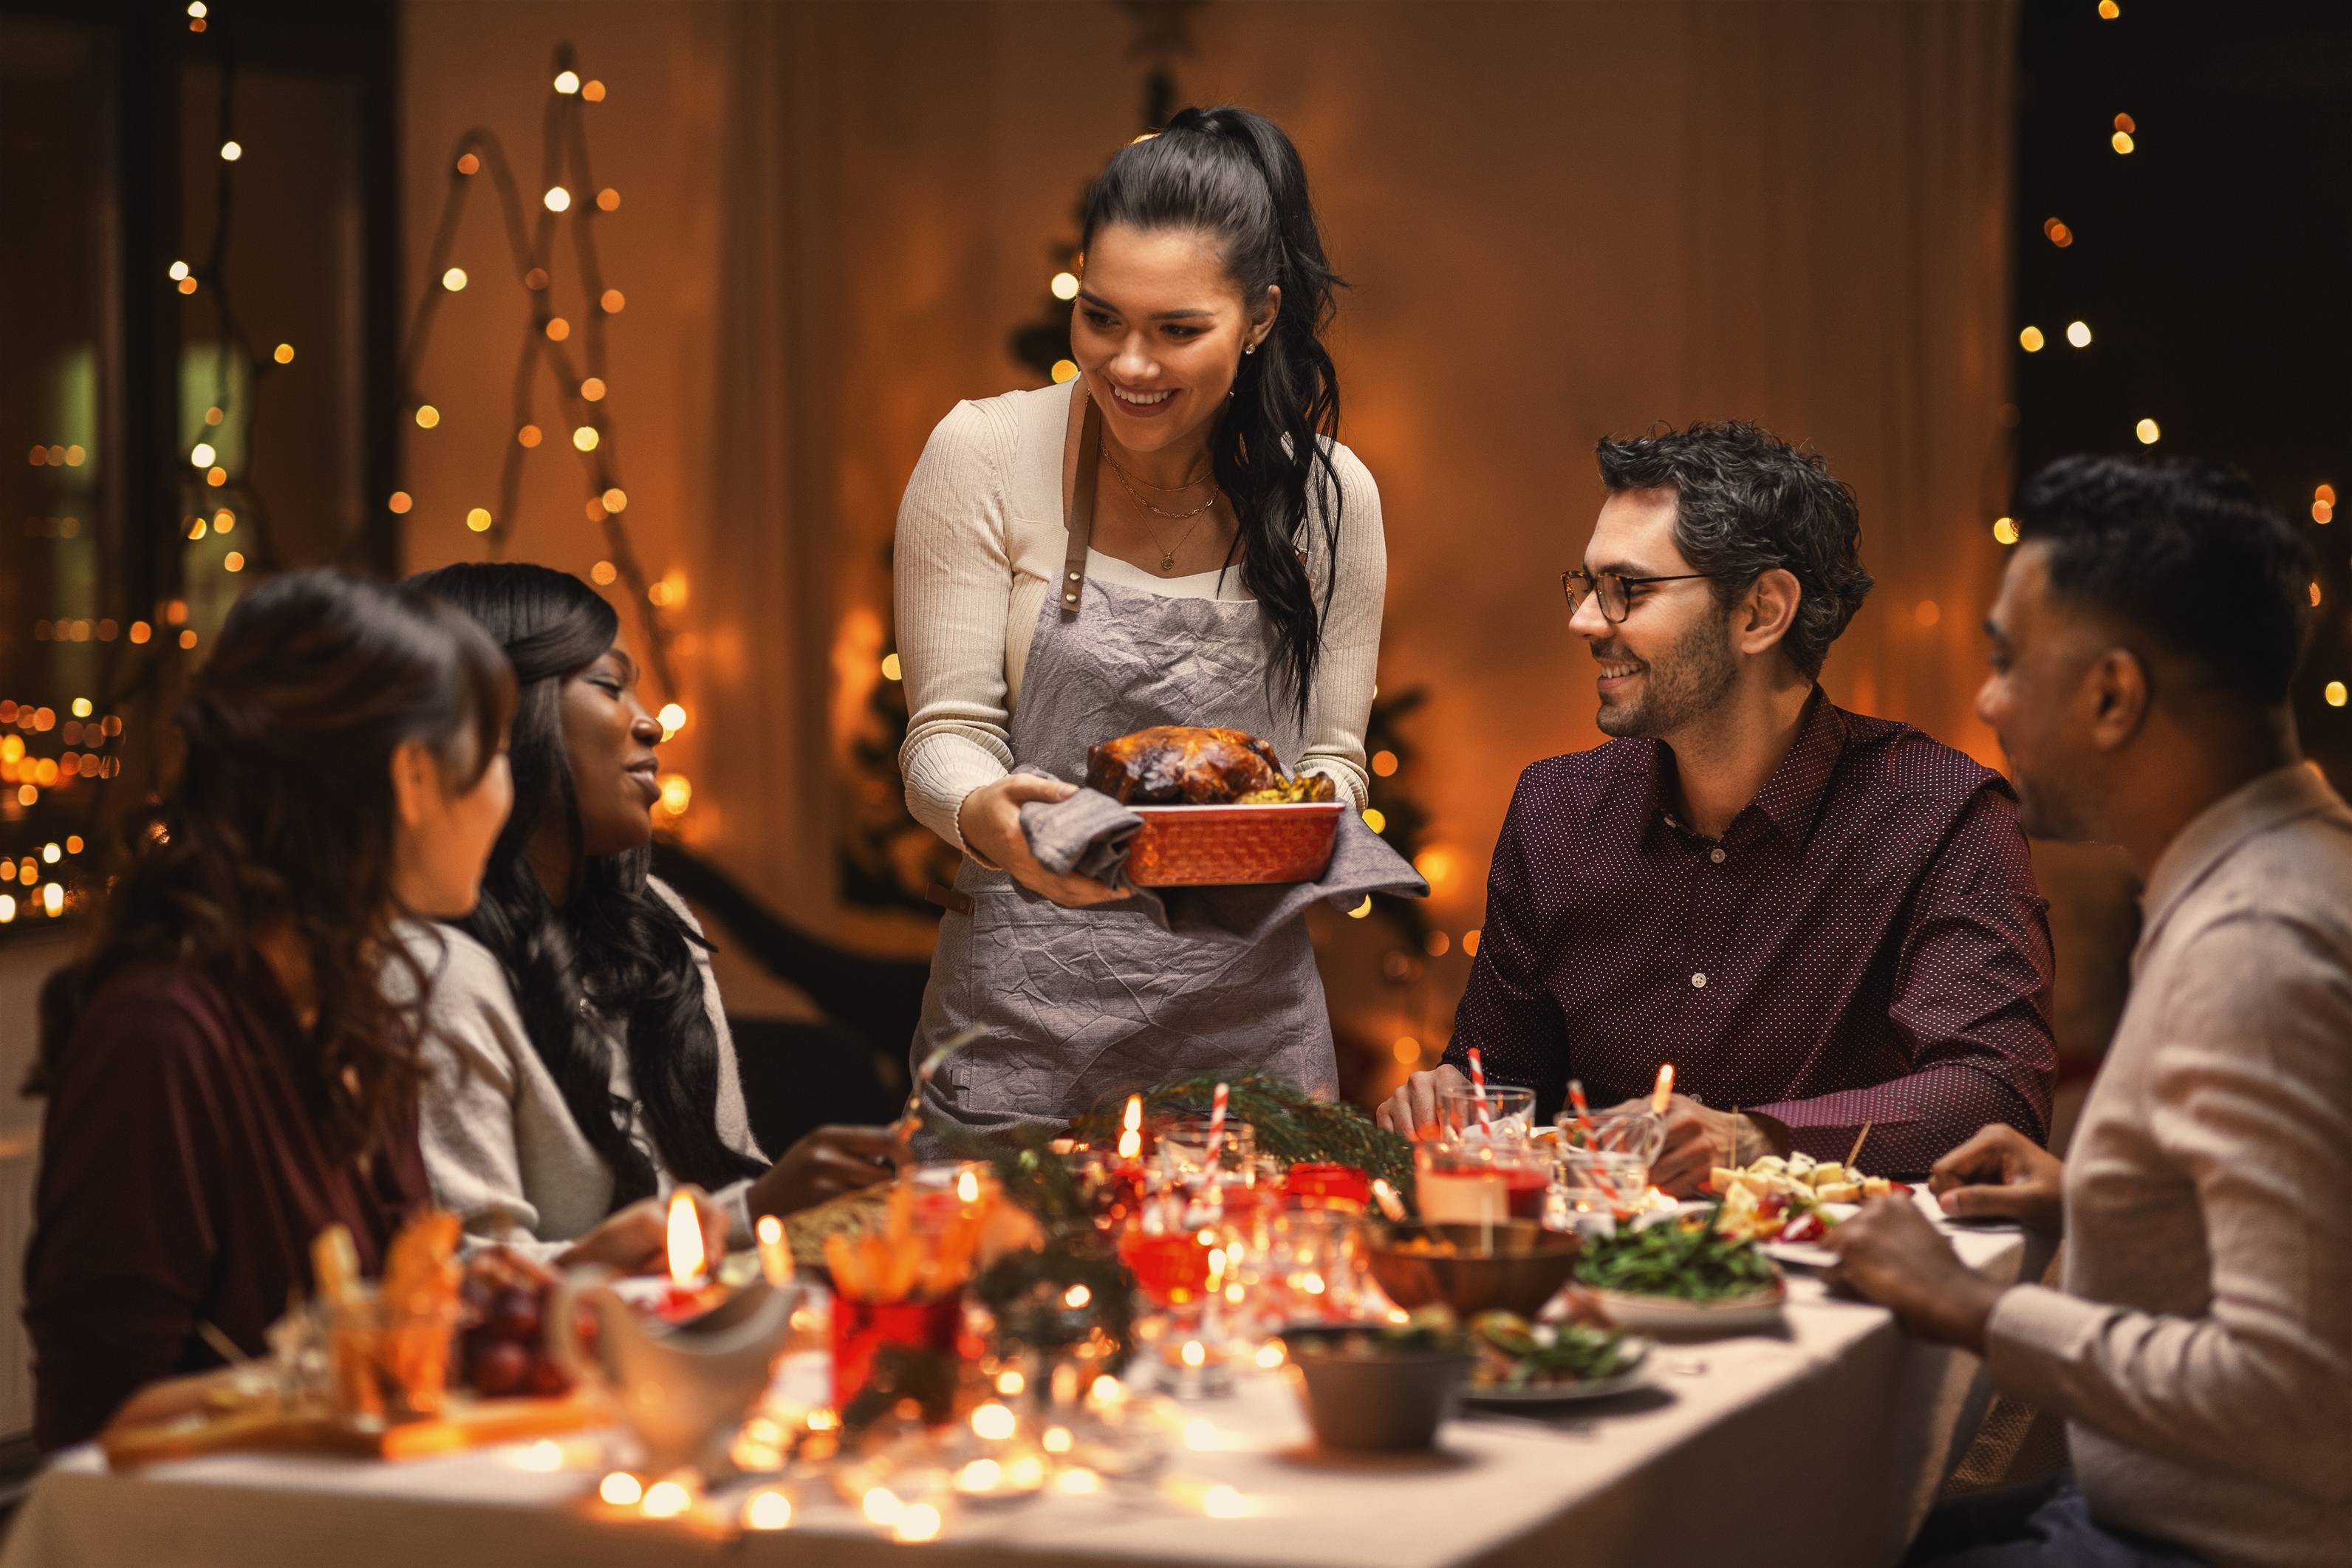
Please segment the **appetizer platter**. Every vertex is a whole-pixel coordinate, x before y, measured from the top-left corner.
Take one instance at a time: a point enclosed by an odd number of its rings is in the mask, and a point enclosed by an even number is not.
[[[1482,1312],[1470,1325],[1475,1357],[1465,1397],[1475,1403],[1548,1404],[1605,1398],[1647,1384],[1650,1340],[1575,1322],[1537,1322],[1508,1312]]]
[[[1818,1266],[1830,1260],[1818,1245],[1830,1228],[1853,1214],[1864,1197],[1911,1194],[1909,1184],[1862,1174],[1849,1163],[1820,1162],[1801,1152],[1788,1156],[1768,1155],[1745,1167],[1714,1167],[1707,1185],[1720,1201],[1715,1227],[1729,1237],[1794,1249],[1783,1260]]]

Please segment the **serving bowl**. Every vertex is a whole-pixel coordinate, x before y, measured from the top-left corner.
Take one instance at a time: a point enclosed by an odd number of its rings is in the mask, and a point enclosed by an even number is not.
[[[1474,1359],[1468,1349],[1341,1349],[1350,1332],[1345,1325],[1287,1328],[1282,1334],[1287,1358],[1284,1371],[1318,1445],[1332,1451],[1371,1453],[1410,1452],[1430,1448],[1441,1424],[1454,1413]]]
[[[1465,1322],[1484,1311],[1501,1310],[1533,1319],[1572,1276],[1581,1246],[1574,1234],[1549,1231],[1531,1221],[1514,1220],[1487,1225],[1451,1222],[1403,1221],[1368,1228],[1366,1253],[1370,1273],[1394,1303],[1409,1311],[1441,1301]],[[1421,1249],[1433,1242],[1445,1250]]]

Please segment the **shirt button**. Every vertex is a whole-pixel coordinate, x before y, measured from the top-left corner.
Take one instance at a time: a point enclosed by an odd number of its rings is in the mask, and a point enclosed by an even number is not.
[[[1692,974],[1691,984],[1695,988],[1704,988],[1707,983],[1707,977],[1704,972]]]
[[[1716,848],[1710,852],[1710,862],[1718,864],[1723,863],[1726,859],[1726,852],[1720,848]]]

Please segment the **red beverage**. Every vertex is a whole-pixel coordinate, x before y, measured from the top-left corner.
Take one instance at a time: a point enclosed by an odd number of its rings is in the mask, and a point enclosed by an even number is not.
[[[1370,1200],[1370,1178],[1360,1169],[1340,1164],[1323,1162],[1304,1162],[1291,1166],[1285,1178],[1286,1195],[1306,1206],[1362,1209]]]
[[[1118,1254],[1148,1297],[1156,1304],[1166,1307],[1188,1304],[1205,1292],[1209,1273],[1207,1249],[1198,1240],[1197,1233],[1190,1230],[1155,1234],[1131,1228],[1121,1237]]]
[[[1445,1162],[1425,1159],[1418,1175],[1418,1198],[1422,1218],[1432,1221],[1470,1223],[1520,1219],[1540,1222],[1550,1179],[1548,1171],[1528,1165],[1475,1162]]]
[[[1219,1199],[1225,1216],[1236,1225],[1248,1225],[1263,1201],[1263,1191],[1257,1185],[1236,1180],[1219,1183]]]
[[[831,1336],[835,1410],[841,1409],[864,1390],[872,1375],[877,1355],[885,1346],[898,1346],[946,1355],[958,1354],[962,1319],[962,1301],[960,1293],[939,1300],[874,1303],[857,1301],[836,1292],[834,1302]]]
[[[1543,1213],[1545,1197],[1550,1185],[1549,1176],[1541,1170],[1512,1169],[1501,1173],[1506,1186],[1508,1214],[1513,1218],[1540,1222]]]

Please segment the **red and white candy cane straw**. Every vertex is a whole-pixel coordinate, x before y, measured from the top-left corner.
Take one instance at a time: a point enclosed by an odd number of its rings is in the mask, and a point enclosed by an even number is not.
[[[1582,1135],[1585,1148],[1598,1151],[1601,1146],[1597,1130],[1590,1116],[1589,1105],[1580,1080],[1570,1079],[1568,1087],[1568,1095],[1577,1128]],[[1601,1191],[1615,1205],[1622,1202],[1622,1196],[1618,1192],[1614,1179],[1596,1166],[1593,1174]]]
[[[1217,1180],[1229,1101],[1229,1084],[1219,1081],[1214,1089],[1207,1138],[1203,1179],[1210,1184],[1211,1190],[1221,1197],[1222,1186]]]
[[[1597,1132],[1590,1117],[1589,1106],[1580,1080],[1570,1079],[1568,1087],[1568,1094],[1577,1126],[1591,1146],[1598,1146]]]
[[[1466,1054],[1475,1106],[1481,1128],[1491,1137],[1492,1125],[1486,1089],[1481,1051],[1475,1045],[1467,1047]]]

